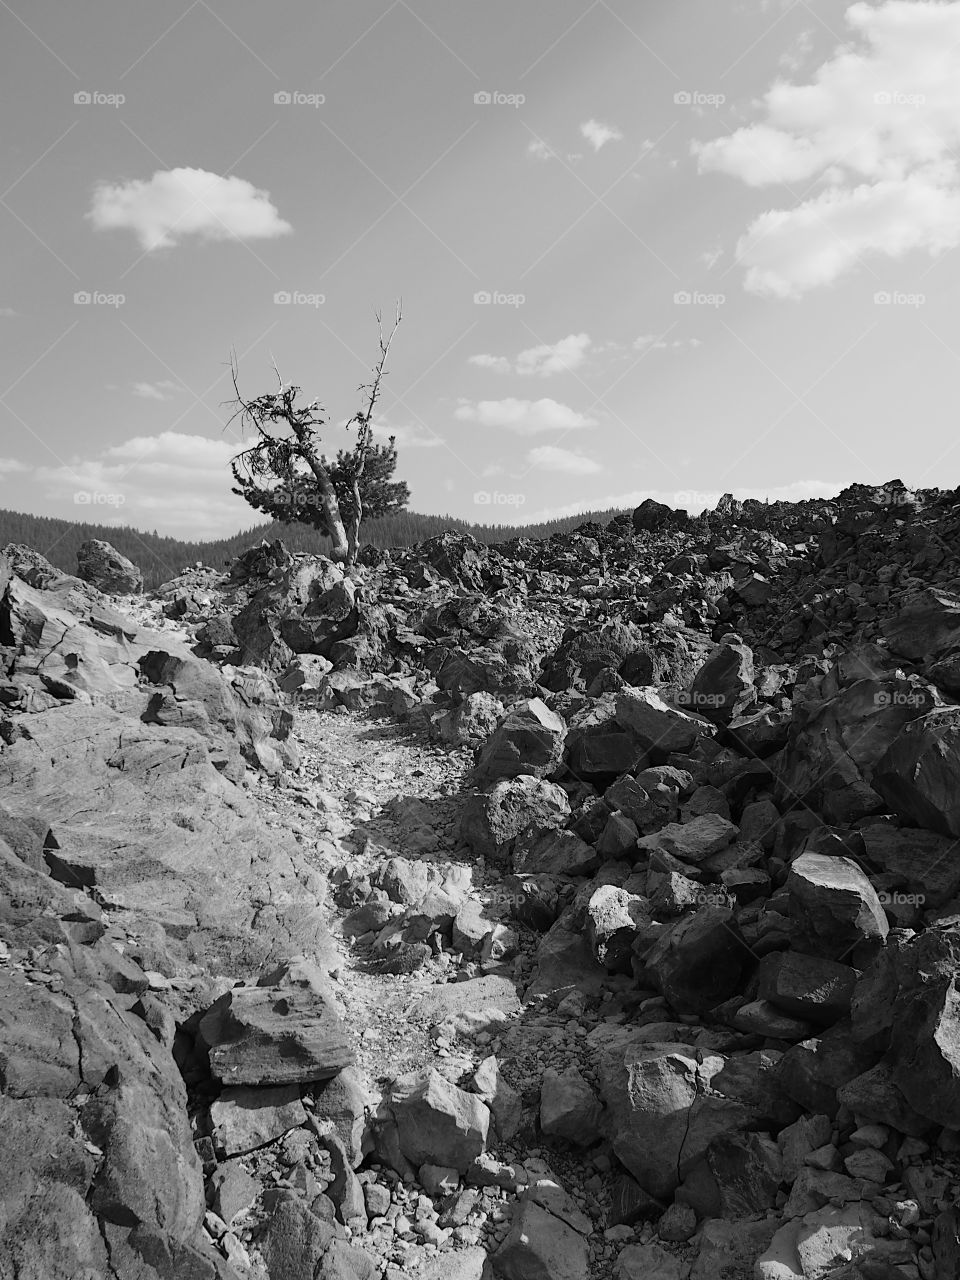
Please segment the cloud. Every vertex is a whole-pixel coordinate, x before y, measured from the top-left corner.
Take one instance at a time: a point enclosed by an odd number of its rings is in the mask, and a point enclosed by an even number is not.
[[[122,523],[136,527],[154,529],[172,536],[200,538],[227,536],[264,519],[231,491],[232,480],[228,463],[242,446],[236,439],[206,437],[167,431],[157,435],[135,437],[86,458],[78,457],[68,465],[36,468],[36,479],[46,485],[48,497],[75,505],[76,518],[100,523],[119,513]],[[76,503],[76,494],[86,495]],[[180,569],[172,566],[171,575]]]
[[[591,339],[587,333],[570,335],[551,344],[546,343],[521,351],[513,364],[507,357],[484,354],[475,355],[468,358],[468,363],[502,373],[515,372],[521,375],[545,377],[574,370],[582,365],[591,346]]]
[[[544,398],[534,401],[526,399],[508,398],[500,400],[486,400],[475,403],[461,399],[454,415],[459,421],[474,422],[486,427],[503,427],[521,434],[532,434],[544,431],[578,429],[596,425],[596,420],[550,398]]]
[[[0,457],[0,478],[8,474],[17,474],[29,472],[32,468],[16,459],[10,458]]]
[[[707,270],[712,270],[723,257],[724,251],[722,247],[716,247],[716,248],[704,251],[698,256],[698,260],[705,266]]]
[[[486,354],[478,354],[469,357],[467,362],[478,367],[491,369],[501,373],[509,373],[512,369],[511,362],[505,357]]]
[[[0,318],[14,318],[19,314],[13,307],[3,306],[0,309]]]
[[[553,158],[556,154],[550,146],[542,139],[538,138],[533,138],[527,146],[527,153],[536,159],[543,161]]]
[[[281,219],[267,192],[236,176],[225,177],[197,168],[177,168],[170,170],[158,170],[149,181],[136,179],[116,184],[101,182],[95,186],[91,210],[86,215],[96,230],[128,229],[134,232],[145,251],[171,247],[190,235],[204,240],[251,239],[270,239],[289,233],[292,229],[289,223]]]
[[[603,146],[612,141],[621,141],[624,135],[617,127],[605,124],[591,118],[591,119],[580,125],[580,133],[590,144],[595,152],[599,152]]]
[[[373,424],[373,436],[380,442],[386,442],[391,436],[395,437],[398,450],[416,448],[433,448],[442,446],[445,442],[440,436],[423,430],[414,424],[408,424],[392,425],[384,421]]]
[[[919,248],[935,255],[960,243],[960,2],[936,3],[931,0],[885,0],[881,4],[853,3],[844,14],[855,41],[836,50],[803,86],[776,80],[761,100],[764,118],[727,136],[693,146],[701,171],[731,174],[752,188],[778,184],[804,187],[792,207],[767,210],[754,220],[737,244],[737,255],[746,267],[745,287],[755,293],[792,298],[842,277],[867,253],[896,258]]]
[[[166,379],[153,383],[139,381],[133,383],[132,390],[133,394],[139,398],[166,401],[174,394],[182,392],[183,388],[180,384],[174,381]]]
[[[594,460],[574,451],[554,446],[540,446],[528,451],[527,460],[531,466],[543,470],[570,474],[585,475],[598,473],[603,470],[602,466]]]

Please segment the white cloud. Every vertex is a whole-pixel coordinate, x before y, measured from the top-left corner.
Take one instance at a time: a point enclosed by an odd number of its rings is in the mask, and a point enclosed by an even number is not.
[[[542,139],[538,138],[533,138],[527,146],[527,153],[536,159],[543,161],[553,158],[556,154],[550,146]]]
[[[596,420],[550,398],[544,398],[534,401],[526,399],[508,398],[500,400],[486,400],[475,403],[461,399],[454,415],[459,421],[474,422],[486,427],[501,427],[516,431],[520,434],[532,434],[545,431],[577,429],[596,425]]]
[[[603,146],[612,141],[621,141],[624,135],[617,127],[599,122],[592,118],[580,125],[580,132],[593,148],[595,152],[599,152]]]
[[[512,368],[511,362],[505,357],[482,353],[468,357],[468,363],[472,364],[478,367],[491,369],[497,372],[504,373],[510,372]]]
[[[395,437],[398,450],[416,448],[433,448],[442,446],[444,442],[440,436],[424,430],[415,424],[402,424],[394,426],[384,421],[374,423],[373,434],[376,440],[383,443],[387,441],[391,436]]]
[[[155,436],[135,437],[91,457],[74,459],[69,465],[36,468],[36,478],[47,487],[48,497],[73,504],[75,494],[96,495],[75,505],[76,518],[97,521],[118,515],[121,523],[183,537],[224,537],[264,519],[231,491],[230,460],[243,445],[235,439],[205,437],[168,431]]]
[[[197,168],[177,168],[167,171],[159,170],[148,180],[135,179],[117,184],[102,181],[95,187],[92,206],[87,216],[97,230],[128,229],[134,231],[142,247],[148,251],[171,247],[189,235],[203,240],[250,239],[274,238],[292,231],[290,224],[281,219],[267,192],[236,176],[225,177]]]
[[[17,474],[29,472],[32,468],[16,459],[0,457],[0,478],[8,474]]]
[[[777,80],[762,98],[763,119],[706,144],[693,144],[702,170],[732,174],[752,188],[781,183],[805,186],[792,207],[768,210],[752,222],[736,249],[747,270],[746,288],[761,294],[796,298],[849,272],[865,253],[897,257],[919,248],[934,255],[960,244],[960,2],[935,3],[931,0],[885,0],[881,4],[853,3],[844,15],[857,43],[840,47],[803,86]]]
[[[502,373],[515,372],[521,375],[545,377],[574,370],[582,365],[591,346],[591,339],[587,333],[570,335],[553,343],[543,343],[520,352],[513,364],[507,357],[483,354],[468,357],[468,363]]]
[[[518,355],[516,367],[518,373],[543,377],[576,369],[582,364],[591,345],[590,336],[584,333],[570,335],[553,344],[541,344],[523,351]]]
[[[183,391],[182,385],[174,381],[165,379],[154,383],[139,381],[133,383],[132,390],[133,394],[139,398],[166,401],[172,395]]]
[[[554,446],[540,446],[528,451],[527,459],[531,466],[542,470],[581,475],[596,474],[603,470],[602,466],[594,460],[574,451]]]
[[[0,307],[0,318],[15,318],[18,314],[14,308],[6,306]]]

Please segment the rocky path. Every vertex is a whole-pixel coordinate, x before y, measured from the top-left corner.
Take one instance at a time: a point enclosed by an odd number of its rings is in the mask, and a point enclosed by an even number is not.
[[[403,725],[341,710],[337,713],[300,708],[297,731],[303,764],[299,776],[257,781],[253,791],[265,817],[295,834],[331,887],[326,907],[339,963],[333,970],[339,999],[356,1048],[358,1069],[376,1092],[406,1073],[433,1066],[452,1082],[466,1083],[491,1055],[514,1103],[511,1141],[488,1144],[492,1177],[504,1185],[460,1189],[461,1213],[442,1213],[449,1196],[424,1200],[420,1186],[406,1186],[390,1170],[376,1165],[361,1175],[369,1202],[383,1186],[391,1202],[357,1242],[382,1262],[386,1280],[410,1276],[479,1277],[484,1258],[509,1232],[518,1194],[528,1182],[551,1176],[560,1184],[564,1214],[589,1238],[591,1280],[611,1276],[614,1259],[625,1241],[646,1238],[627,1227],[604,1233],[609,1162],[585,1160],[569,1143],[541,1148],[533,1124],[544,1070],[563,1071],[578,1063],[588,1075],[584,1040],[591,1026],[577,1021],[577,1010],[522,1006],[517,996],[532,968],[537,935],[518,927],[507,959],[479,960],[456,950],[456,941],[435,948],[428,961],[412,973],[383,972],[371,946],[374,929],[356,938],[343,932],[351,916],[350,887],[376,874],[394,855],[470,884],[464,898],[486,912],[498,908],[501,872],[479,861],[458,839],[459,817],[473,762],[470,751],[442,749]],[[491,1029],[489,1001],[502,1006]]]

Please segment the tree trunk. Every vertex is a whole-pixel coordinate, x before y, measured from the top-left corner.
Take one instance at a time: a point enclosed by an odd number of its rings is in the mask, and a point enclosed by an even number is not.
[[[338,562],[351,563],[349,542],[341,515],[338,501],[334,487],[324,466],[314,457],[308,457],[307,461],[317,481],[320,492],[320,498],[332,544],[329,558]]]
[[[363,513],[363,509],[358,480],[354,479],[352,485],[352,493],[354,508],[354,513],[350,523],[348,535],[348,543],[347,564],[352,567],[356,563],[359,541],[359,534]]]

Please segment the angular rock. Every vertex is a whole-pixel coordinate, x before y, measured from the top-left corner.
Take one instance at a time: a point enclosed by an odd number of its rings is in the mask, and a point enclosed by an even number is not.
[[[871,882],[850,858],[813,853],[804,853],[791,864],[787,887],[790,897],[790,914],[803,938],[821,954],[836,959],[847,954],[860,942],[868,940],[884,940],[889,930],[889,923]]]
[[[532,776],[522,776],[500,782],[487,794],[475,793],[468,796],[463,805],[460,828],[461,839],[480,857],[501,856],[507,853],[516,837],[528,830],[554,830],[562,827],[571,814],[567,794],[557,785]]]
[[[760,996],[794,1017],[827,1026],[850,1016],[851,1002],[857,978],[857,972],[849,966],[819,957],[790,951],[781,953],[772,953],[762,959],[758,970]]]
[[[754,683],[754,659],[752,650],[736,638],[724,637],[700,669],[689,692],[682,700],[691,710],[719,723],[724,723],[745,713],[758,700]]]
[[[638,921],[649,918],[649,911],[644,898],[612,885],[603,885],[591,895],[586,908],[586,929],[591,948],[598,962],[611,972],[631,974],[632,947],[637,931]]]
[[[654,944],[644,958],[645,971],[673,1008],[680,1012],[706,1012],[731,996],[738,988],[744,968],[753,959],[729,908],[707,905],[671,926]]]
[[[255,1088],[244,1086],[226,1088],[211,1106],[210,1112],[215,1144],[228,1157],[241,1155],[275,1141],[289,1131],[304,1124],[307,1117],[301,1102],[299,1089],[295,1084],[272,1088]]]
[[[138,567],[106,541],[93,539],[83,542],[77,551],[78,577],[106,593],[118,595],[140,594],[143,589],[143,576]]]
[[[491,1260],[494,1273],[504,1280],[586,1280],[589,1272],[587,1244],[582,1235],[533,1201],[522,1201],[510,1230]]]
[[[652,835],[645,836],[638,842],[640,847],[650,852],[661,849],[684,862],[698,864],[727,847],[738,836],[738,829],[735,824],[715,813],[708,813],[691,819],[684,823],[671,823]]]
[[[715,735],[716,727],[703,717],[689,713],[664,701],[653,686],[625,690],[618,694],[616,704],[616,719],[619,724],[633,734],[641,744],[663,756],[678,752],[687,752],[699,737]]]
[[[942,707],[907,723],[876,765],[873,776],[873,786],[897,815],[911,823],[947,835],[960,836],[960,707]]]
[[[226,993],[207,1011],[200,1023],[200,1036],[209,1053],[211,1073],[226,1085],[305,1083],[328,1080],[355,1060],[349,1034],[332,1006],[327,984],[317,967],[301,959],[255,986],[237,987]]]
[[[562,757],[566,726],[562,718],[548,709],[541,699],[535,697],[515,707],[489,739],[481,754],[476,770],[478,785],[524,776],[543,777],[557,769]]]
[[[425,1163],[436,1163],[465,1172],[475,1158],[484,1151],[491,1122],[491,1111],[479,1098],[460,1089],[432,1068],[402,1077],[394,1083],[389,1104],[395,1118],[402,1154],[417,1167]]]
[[[540,1127],[544,1134],[584,1147],[592,1146],[600,1137],[601,1105],[594,1092],[575,1066],[571,1066],[561,1074],[549,1067],[543,1074],[540,1093]]]

